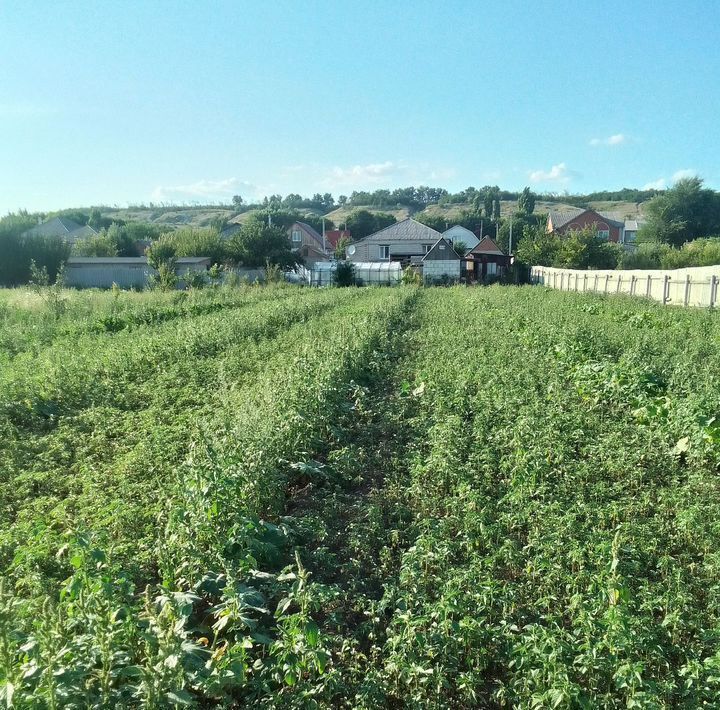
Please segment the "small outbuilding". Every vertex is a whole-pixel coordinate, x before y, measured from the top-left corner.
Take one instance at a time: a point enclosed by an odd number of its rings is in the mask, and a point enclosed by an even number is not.
[[[110,288],[115,284],[122,288],[133,288],[142,289],[148,285],[150,276],[156,272],[149,265],[146,257],[70,257],[66,263],[65,272],[65,282],[68,286],[78,288]],[[176,260],[176,274],[180,280],[191,271],[206,271],[211,263],[210,257],[183,257]]]
[[[440,239],[436,241],[427,253],[422,257],[423,281],[428,284],[444,281],[458,281],[461,275],[461,258],[454,249],[452,242],[442,236]]]
[[[489,237],[484,237],[464,258],[465,267],[464,274],[469,281],[480,282],[491,281],[502,277],[507,271],[511,263],[511,257],[507,254]]]

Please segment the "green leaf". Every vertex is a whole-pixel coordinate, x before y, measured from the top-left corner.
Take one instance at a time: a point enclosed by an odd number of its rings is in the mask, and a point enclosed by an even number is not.
[[[689,437],[684,437],[679,439],[676,444],[673,451],[675,455],[680,455],[687,452],[690,448],[690,444]]]
[[[177,689],[179,690],[167,692],[166,696],[169,701],[175,705],[189,706],[193,704],[193,697],[186,691],[182,689]]]
[[[180,660],[178,654],[172,654],[166,657],[164,661],[164,665],[169,668],[174,669],[178,664]]]
[[[317,646],[319,639],[319,629],[317,625],[314,621],[310,621],[305,627],[305,636],[308,643],[311,647]]]

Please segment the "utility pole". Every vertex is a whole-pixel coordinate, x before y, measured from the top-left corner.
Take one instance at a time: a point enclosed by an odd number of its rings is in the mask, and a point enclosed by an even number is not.
[[[513,223],[512,216],[510,220],[509,242],[509,252],[508,250],[509,255],[512,255],[512,247],[513,227]]]

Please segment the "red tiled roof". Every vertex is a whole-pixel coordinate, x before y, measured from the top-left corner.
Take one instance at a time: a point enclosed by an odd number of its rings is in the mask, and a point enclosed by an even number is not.
[[[332,248],[335,249],[337,246],[338,241],[342,238],[351,238],[351,232],[348,230],[339,230],[326,230],[325,235],[327,244]]]

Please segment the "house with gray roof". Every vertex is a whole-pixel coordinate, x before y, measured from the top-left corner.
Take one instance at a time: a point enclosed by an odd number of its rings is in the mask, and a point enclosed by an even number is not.
[[[466,248],[465,252],[467,253],[480,243],[480,240],[474,232],[460,225],[455,225],[443,232],[443,237],[444,237],[452,242],[453,246],[458,243],[464,244]]]
[[[423,257],[429,252],[442,236],[439,232],[411,218],[407,218],[359,240],[350,246],[347,251],[347,256],[350,261],[359,262],[398,261],[404,265],[411,263],[419,264]]]
[[[626,220],[624,224],[624,232],[622,242],[625,246],[631,249],[636,246],[637,233],[644,224],[644,220]]]
[[[59,216],[37,225],[26,231],[23,236],[34,236],[54,238],[59,238],[71,244],[97,234],[97,231],[88,225],[81,225],[67,217]]]
[[[615,213],[601,212],[589,209],[575,208],[562,211],[551,210],[548,214],[547,233],[566,234],[573,231],[578,231],[590,227],[597,229],[598,236],[614,243],[623,243],[624,220]]]

